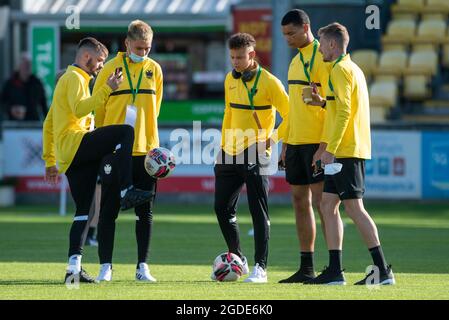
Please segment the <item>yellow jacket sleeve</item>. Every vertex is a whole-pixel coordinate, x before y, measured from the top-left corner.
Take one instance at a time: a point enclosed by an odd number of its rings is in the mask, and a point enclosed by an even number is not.
[[[50,108],[43,125],[43,151],[42,158],[45,162],[45,167],[51,167],[56,165],[56,161],[54,144],[53,127],[53,109],[51,106]]]
[[[336,65],[331,72],[331,81],[334,88],[335,100],[336,104],[335,121],[332,132],[329,132],[329,141],[326,150],[331,153],[335,154],[342,140],[348,125],[351,113],[352,80],[350,75],[343,69]]]
[[[280,140],[287,141],[288,136],[289,124],[289,120],[288,116],[289,112],[289,97],[285,90],[283,85],[280,80],[274,78],[273,90],[270,91],[272,104],[276,109],[279,113],[282,118],[282,121],[278,128],[278,133],[274,140],[276,143]]]
[[[100,91],[101,88],[106,84],[108,79],[110,75],[109,68],[106,67],[101,70],[96,79],[93,90],[93,95]],[[95,110],[95,123],[96,127],[102,127],[104,123],[105,114],[106,110],[105,109],[106,103],[104,103],[104,104],[100,106],[99,104]]]
[[[231,124],[231,115],[232,117],[231,110],[229,104],[229,102],[227,90],[228,86],[227,84],[227,80],[225,80],[225,86],[224,90],[225,94],[225,104],[223,120],[222,126],[221,145],[222,149],[225,146],[226,130],[230,128]]]
[[[91,97],[88,92],[85,91],[89,88],[84,88],[82,82],[78,80],[76,83],[69,83],[67,91],[67,97],[68,103],[72,111],[76,117],[80,118],[85,116],[94,111],[99,107],[104,107],[105,104],[112,90],[108,85],[104,83]]]
[[[156,100],[157,116],[159,116],[161,106],[163,97],[163,75],[161,67],[158,64],[158,75],[156,79]]]

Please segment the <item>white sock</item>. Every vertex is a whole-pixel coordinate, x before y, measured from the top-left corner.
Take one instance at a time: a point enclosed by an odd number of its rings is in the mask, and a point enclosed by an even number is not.
[[[68,271],[76,274],[80,272],[81,270],[81,260],[82,256],[80,255],[72,255],[69,259]]]

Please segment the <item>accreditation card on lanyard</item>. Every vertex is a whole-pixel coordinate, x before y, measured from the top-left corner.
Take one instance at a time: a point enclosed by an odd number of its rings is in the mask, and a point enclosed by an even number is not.
[[[142,67],[136,88],[134,89],[132,82],[131,76],[129,70],[128,64],[124,55],[123,59],[126,72],[130,88],[132,95],[132,103],[128,105],[126,109],[125,124],[127,124],[133,127],[134,129],[137,117],[137,108],[135,104],[135,101],[140,88],[143,75],[143,67]]]

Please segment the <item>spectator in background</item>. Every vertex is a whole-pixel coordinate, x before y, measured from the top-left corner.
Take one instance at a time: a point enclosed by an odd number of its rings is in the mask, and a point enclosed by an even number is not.
[[[6,83],[4,84],[1,97],[2,113],[6,116],[5,120],[20,121],[43,121],[47,113],[47,104],[45,91],[42,83],[36,76],[32,74],[32,68],[31,59],[28,54],[23,53],[21,57],[18,69]]]

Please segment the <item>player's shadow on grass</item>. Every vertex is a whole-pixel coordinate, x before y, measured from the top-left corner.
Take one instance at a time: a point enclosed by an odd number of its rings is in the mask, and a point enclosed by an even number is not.
[[[24,279],[26,280],[0,280],[0,286],[2,285],[27,286],[38,286],[47,285],[45,286],[52,285],[64,285],[63,278],[59,281],[55,280],[44,280],[46,281],[38,280],[28,280]]]
[[[446,227],[439,228],[420,226],[415,227],[387,224],[378,224],[379,230],[385,254],[388,261],[396,273],[448,273],[449,247],[449,231]],[[153,229],[153,238],[151,242],[150,264],[179,266],[186,265],[197,265],[210,268],[215,257],[227,249],[217,223],[193,222],[169,222],[156,220]],[[0,241],[0,263],[66,263],[69,223],[58,222],[52,223],[27,223],[1,222],[0,227],[0,235],[4,240]],[[274,216],[272,224],[268,264],[269,270],[284,271],[286,275],[297,270],[299,259],[299,250],[294,223],[277,223]],[[366,266],[372,263],[367,249],[364,245],[354,225],[348,224],[345,230],[344,251],[344,266],[347,272],[364,272]],[[117,225],[113,264],[136,264],[136,255],[135,224],[131,221],[120,221]],[[247,231],[253,227],[248,223],[240,223],[242,248],[251,265],[253,260],[254,241]],[[320,226],[318,226],[315,260],[317,271],[328,262],[327,250],[323,240]],[[97,247],[86,247],[84,263],[98,264]]]

